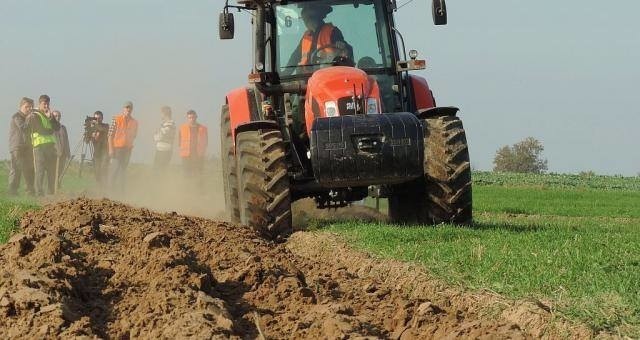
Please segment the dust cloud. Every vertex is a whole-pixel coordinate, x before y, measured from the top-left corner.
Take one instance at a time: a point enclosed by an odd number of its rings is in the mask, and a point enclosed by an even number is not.
[[[122,193],[113,192],[111,187],[103,193],[96,190],[92,196],[99,198],[108,198],[138,207],[142,207],[161,212],[175,212],[181,214],[221,220],[225,219],[225,210],[224,191],[220,161],[210,160],[205,162],[202,178],[185,175],[181,164],[172,164],[165,171],[161,172],[149,165],[133,164],[128,168],[126,187]]]
[[[371,207],[367,206],[360,202],[355,202],[348,206],[340,208],[318,209],[313,199],[307,198],[292,203],[293,221],[294,230],[304,230],[311,226],[318,226],[329,223],[350,222],[356,221],[366,223],[387,222],[388,218],[386,214]]]
[[[141,208],[146,208],[160,212],[175,212],[180,214],[200,217],[223,221],[230,222],[225,212],[225,206],[223,176],[220,159],[214,158],[210,159],[205,162],[202,179],[195,178],[184,173],[179,157],[174,157],[172,163],[164,172],[160,172],[151,165],[135,163],[130,165],[127,171],[127,179],[125,190],[121,193],[117,193],[111,187],[101,190],[95,186],[91,186],[84,191],[84,195],[91,198],[106,198]],[[374,223],[379,222],[387,222],[388,218],[385,211],[379,211],[360,202],[355,202],[344,208],[318,209],[313,199],[305,198],[292,203],[293,224],[294,230],[305,230],[311,225],[320,225],[328,223],[354,221]]]
[[[148,165],[134,165],[129,171],[125,193],[120,195],[112,193],[95,196],[99,198],[104,197],[139,207],[146,208],[160,212],[171,212],[229,222],[228,217],[225,212],[224,188],[221,165],[219,161],[208,161],[205,165],[202,179],[191,178],[185,175],[180,165],[173,165],[164,174],[160,174]],[[307,198],[296,201],[292,204],[293,224],[295,230],[305,230],[310,225],[338,222],[354,221],[367,222],[383,222],[388,221],[387,215],[359,202],[354,203],[346,207],[334,209],[318,209],[313,199]]]

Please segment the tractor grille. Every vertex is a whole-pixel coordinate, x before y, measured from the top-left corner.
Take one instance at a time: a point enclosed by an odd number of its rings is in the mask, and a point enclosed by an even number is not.
[[[352,97],[343,97],[338,100],[338,109],[341,115],[354,115],[357,113],[363,113],[363,104],[361,100],[356,99],[355,104]]]

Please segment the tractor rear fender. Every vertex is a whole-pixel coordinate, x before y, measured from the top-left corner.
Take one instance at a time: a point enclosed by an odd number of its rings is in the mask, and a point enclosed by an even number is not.
[[[235,143],[236,131],[239,126],[253,121],[257,121],[261,120],[261,115],[259,110],[258,100],[259,92],[254,88],[243,87],[233,90],[226,95],[226,102],[229,108],[230,122],[230,127],[233,135],[233,139]]]
[[[433,107],[428,109],[418,110],[416,116],[421,119],[443,116],[455,116],[460,109],[456,107]]]
[[[428,84],[425,78],[418,76],[412,75],[408,75],[411,83],[412,94],[416,112],[420,111],[435,107],[436,103],[434,98],[433,93],[430,89]]]
[[[234,135],[236,136],[242,132],[251,131],[256,131],[262,129],[271,129],[280,130],[279,125],[275,121],[269,120],[258,120],[256,121],[252,121],[240,124],[234,130]]]
[[[459,110],[457,107],[436,107],[436,102],[432,91],[431,91],[425,78],[419,76],[411,75],[409,77],[411,83],[411,87],[413,94],[413,98],[416,110],[416,116],[421,119],[440,116],[455,116]]]

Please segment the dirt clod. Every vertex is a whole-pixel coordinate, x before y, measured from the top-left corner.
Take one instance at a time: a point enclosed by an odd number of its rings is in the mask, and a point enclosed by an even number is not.
[[[19,257],[27,255],[33,248],[33,246],[31,242],[27,236],[23,234],[16,234],[9,239],[8,244],[12,246],[12,252],[14,256],[19,256]]]
[[[437,314],[442,312],[443,310],[436,306],[430,302],[426,302],[419,305],[416,311],[417,315],[422,316],[429,314]]]
[[[170,238],[165,234],[161,232],[154,232],[144,237],[143,242],[150,248],[168,247],[169,246]]]

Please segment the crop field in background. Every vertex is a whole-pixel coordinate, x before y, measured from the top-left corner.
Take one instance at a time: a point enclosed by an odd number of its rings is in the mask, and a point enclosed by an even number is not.
[[[529,175],[474,172],[474,227],[460,227],[451,225],[402,227],[378,223],[365,223],[354,221],[312,221],[311,228],[338,234],[357,248],[385,258],[392,258],[423,264],[428,273],[445,282],[471,290],[488,290],[511,298],[532,300],[545,305],[560,316],[585,323],[597,331],[601,330],[640,338],[640,178],[588,175]],[[0,242],[5,242],[24,211],[37,208],[38,202],[28,198],[7,199],[6,194],[6,167],[2,165],[0,172]],[[64,184],[65,195],[73,196],[92,184],[88,178],[77,178],[77,171],[71,171]],[[381,201],[381,210],[386,209],[386,202]]]

